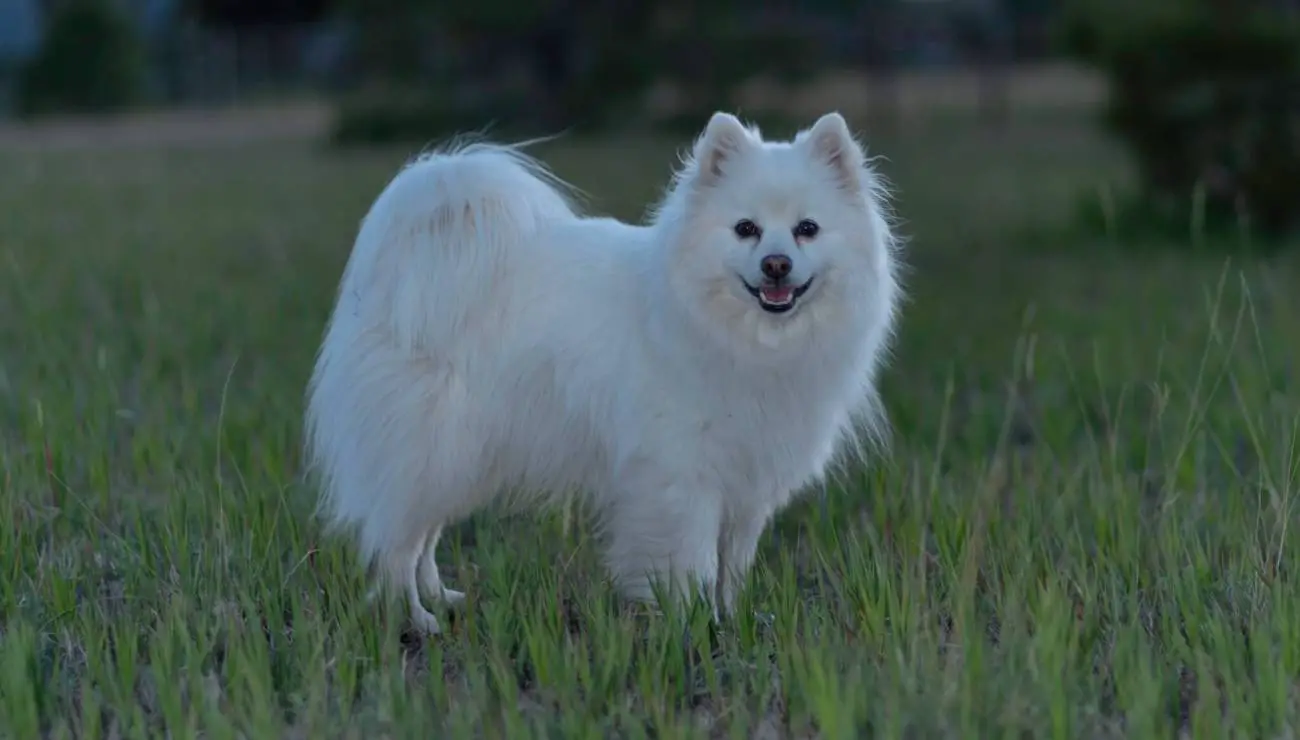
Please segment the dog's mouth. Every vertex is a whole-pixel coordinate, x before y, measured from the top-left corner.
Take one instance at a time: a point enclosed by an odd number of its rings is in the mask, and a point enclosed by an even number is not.
[[[758,287],[752,286],[742,278],[741,282],[749,293],[756,298],[761,308],[770,313],[784,313],[794,308],[800,298],[807,293],[813,282],[813,277],[801,285],[794,285],[786,283],[771,283],[765,282]]]

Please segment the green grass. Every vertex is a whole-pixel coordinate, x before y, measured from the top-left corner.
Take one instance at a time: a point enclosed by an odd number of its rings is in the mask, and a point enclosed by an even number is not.
[[[326,154],[306,145],[226,150],[0,154],[0,658],[0,737],[177,737],[1025,737],[1294,736],[1300,723],[1300,599],[1295,570],[1300,271],[1293,260],[1230,263],[1022,241],[1025,226],[1069,212],[1073,193],[1125,175],[1112,152],[1081,127],[1057,122],[995,134],[966,128],[870,135],[900,193],[913,267],[899,346],[884,383],[894,429],[891,454],[786,511],[767,535],[742,611],[773,614],[724,624],[713,637],[699,617],[648,615],[620,604],[603,584],[590,531],[579,520],[479,517],[444,537],[443,575],[472,600],[442,639],[409,636],[399,604],[372,607],[346,544],[320,535],[299,461],[302,391],[358,219],[406,152]],[[632,218],[668,176],[672,143],[568,143],[544,151],[560,172],[596,195],[595,208]]]

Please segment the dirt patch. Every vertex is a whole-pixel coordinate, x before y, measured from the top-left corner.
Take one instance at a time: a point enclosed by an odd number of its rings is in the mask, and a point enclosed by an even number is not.
[[[1048,111],[1081,111],[1094,108],[1103,102],[1107,92],[1104,80],[1090,71],[1066,63],[1018,66],[992,75],[972,69],[903,70],[887,76],[873,77],[858,71],[832,72],[813,82],[787,88],[761,79],[746,85],[736,94],[736,103],[747,112],[780,112],[803,118],[813,117],[829,110],[838,110],[850,117],[887,115],[910,119],[942,114],[975,112],[993,100],[999,101],[1005,111],[1012,114]],[[679,103],[670,89],[658,91],[654,105],[670,111]]]
[[[330,106],[323,102],[295,102],[226,108],[173,110],[131,114],[99,119],[71,117],[44,121],[34,124],[11,122],[0,123],[0,149],[63,149],[177,146],[184,147],[222,145],[281,139],[298,140],[319,138],[327,132],[332,112]]]
[[[904,71],[880,81],[859,72],[832,72],[815,82],[790,89],[757,80],[737,93],[737,103],[747,112],[778,111],[806,118],[834,109],[852,117],[885,113],[906,118],[975,111],[992,95],[1000,98],[1011,113],[1041,110],[1081,110],[1098,105],[1105,97],[1105,84],[1093,74],[1073,66],[1056,64],[1014,68],[991,78],[973,70]],[[270,140],[314,140],[326,136],[331,122],[331,105],[323,100],[208,109],[173,110],[131,114],[104,119],[66,118],[31,124],[0,121],[0,149],[50,149],[220,146]],[[672,91],[664,91],[651,105],[672,107]]]

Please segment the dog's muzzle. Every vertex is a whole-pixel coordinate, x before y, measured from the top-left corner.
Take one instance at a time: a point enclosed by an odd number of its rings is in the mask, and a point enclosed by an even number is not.
[[[741,282],[752,296],[756,298],[761,308],[770,313],[778,314],[787,312],[794,308],[800,298],[807,293],[813,282],[813,277],[803,284],[796,286],[784,281],[778,282],[772,282],[766,281],[758,287],[752,286],[742,278]]]

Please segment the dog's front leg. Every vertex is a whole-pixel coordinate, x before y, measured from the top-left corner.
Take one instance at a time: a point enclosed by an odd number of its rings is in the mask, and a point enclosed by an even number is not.
[[[681,604],[703,596],[717,612],[714,598],[718,576],[718,541],[722,520],[722,506],[719,496],[679,486],[672,486],[657,491],[629,490],[614,500],[605,525],[609,539],[606,552],[606,564],[615,582],[626,597],[636,601],[653,602],[657,600],[656,587],[669,590],[671,599]]]
[[[755,558],[760,538],[772,516],[772,511],[766,507],[738,507],[729,509],[724,518],[718,549],[720,558],[717,600],[725,616],[732,616],[739,596]]]

